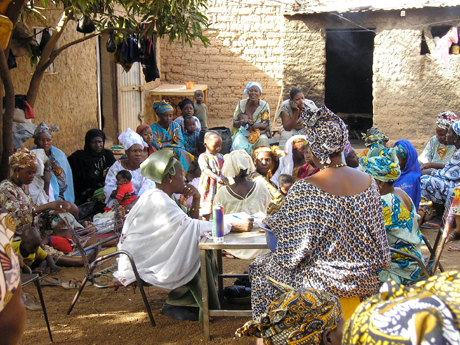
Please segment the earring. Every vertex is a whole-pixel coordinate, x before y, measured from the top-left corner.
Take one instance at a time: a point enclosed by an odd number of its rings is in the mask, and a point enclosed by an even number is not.
[[[19,178],[19,172],[17,172],[16,177],[18,180]]]
[[[169,181],[170,185],[172,183],[172,179],[170,179]]]

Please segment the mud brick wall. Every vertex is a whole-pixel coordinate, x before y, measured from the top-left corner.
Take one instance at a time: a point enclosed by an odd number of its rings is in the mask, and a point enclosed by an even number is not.
[[[238,101],[247,97],[243,93],[246,84],[250,81],[257,81],[262,85],[263,89],[262,99],[268,102],[271,110],[271,118],[273,119],[279,102],[283,75],[283,55],[284,19],[280,5],[273,2],[247,0],[243,2],[211,0],[206,14],[212,24],[212,29],[205,34],[210,40],[211,44],[206,47],[196,40],[192,47],[184,46],[179,42],[174,42],[171,46],[166,38],[160,41],[161,63],[161,78],[163,83],[181,84],[187,81],[208,85],[208,94],[209,126],[230,126],[232,117]]]
[[[96,39],[94,38],[71,47],[62,52],[56,59],[54,63],[54,73],[45,73],[42,80],[37,100],[34,107],[35,117],[34,123],[38,125],[42,121],[49,125],[54,124],[59,125],[60,131],[53,134],[53,145],[61,149],[68,155],[78,149],[83,149],[85,133],[90,129],[98,127],[97,114],[97,68]],[[17,58],[17,67],[11,71],[16,94],[26,94],[34,69],[30,65],[28,56]],[[76,21],[70,21],[58,43],[61,46],[76,39],[83,37],[83,34],[76,32]],[[59,21],[59,11],[52,10],[47,12],[47,24],[54,25]],[[28,23],[29,27],[45,25],[37,21]],[[33,139],[29,139],[25,147],[33,147]]]

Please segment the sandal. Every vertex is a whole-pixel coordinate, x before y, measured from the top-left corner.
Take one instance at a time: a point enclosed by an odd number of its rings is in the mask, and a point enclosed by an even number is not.
[[[449,247],[448,250],[449,251],[460,251],[460,242],[454,245]]]
[[[23,303],[26,309],[33,311],[42,310],[42,308],[37,299],[35,296],[25,293],[23,293],[21,297],[23,301]]]
[[[73,279],[68,281],[68,282],[60,280],[59,278],[42,278],[40,281],[41,286],[59,286],[64,288],[65,289],[77,289],[81,287],[82,282],[81,280]]]

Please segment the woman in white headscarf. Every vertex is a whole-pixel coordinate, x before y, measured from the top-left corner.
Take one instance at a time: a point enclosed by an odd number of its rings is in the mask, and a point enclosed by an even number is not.
[[[43,148],[34,150],[37,160],[37,171],[33,181],[29,186],[29,194],[32,200],[38,205],[42,205],[50,202],[55,200],[54,195],[54,191],[50,182],[52,177],[50,162],[48,162],[48,158]]]
[[[104,193],[106,197],[106,205],[116,196],[117,183],[116,176],[119,171],[124,170],[128,170],[132,176],[131,182],[136,195],[139,197],[146,191],[155,187],[155,183],[142,175],[140,169],[140,164],[142,163],[144,147],[149,147],[143,140],[141,136],[129,128],[120,134],[118,138],[126,152],[127,160],[121,161],[116,161],[109,170],[106,177],[104,189]],[[129,198],[131,195],[126,194],[124,198]]]
[[[260,136],[253,144],[254,149],[260,146],[270,146],[268,138],[271,136],[270,117],[270,111],[268,103],[260,99],[262,92],[262,85],[256,82],[249,82],[245,88],[244,93],[248,98],[239,101],[237,105],[234,113],[232,125],[233,131],[233,135],[235,135],[242,124],[238,120],[238,116],[243,113],[248,115],[251,119],[250,127],[249,128],[251,132],[258,131],[260,132]]]
[[[242,150],[238,150],[225,155],[222,171],[223,175],[230,180],[231,185],[222,186],[217,192],[214,200],[214,204],[222,204],[226,214],[230,214],[244,212],[249,215],[253,215],[257,214],[266,216],[268,208],[271,202],[271,196],[265,184],[261,180],[251,181],[248,175],[256,170],[252,159],[246,151]],[[268,250],[232,250],[230,254],[242,259],[252,259],[259,255],[266,253]],[[250,220],[252,225],[253,219]]]

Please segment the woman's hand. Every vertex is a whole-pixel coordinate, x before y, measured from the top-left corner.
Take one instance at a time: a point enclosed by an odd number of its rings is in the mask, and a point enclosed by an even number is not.
[[[248,232],[252,230],[254,224],[254,220],[253,218],[249,218],[244,220],[235,221],[231,223],[232,225],[231,231],[238,232]]]
[[[58,201],[49,202],[49,210],[57,211],[57,213],[60,213],[69,212],[71,208],[71,203],[67,201],[56,200]]]
[[[266,218],[262,220],[262,224],[263,222],[267,227],[268,228],[270,229],[269,220],[269,218]]]
[[[183,193],[183,195],[185,199],[186,200],[191,197],[193,197],[194,200],[200,200],[201,196],[199,192],[193,185],[189,184],[185,186]]]
[[[45,163],[44,168],[44,172],[43,179],[45,183],[45,184],[49,184],[51,179],[52,174],[51,169],[51,164],[49,160]]]
[[[118,185],[117,188],[115,190],[114,189],[110,195],[111,198],[115,198],[117,194],[118,190]]]
[[[228,185],[227,181],[221,177],[217,177],[216,179],[217,183],[221,184],[222,185]]]

